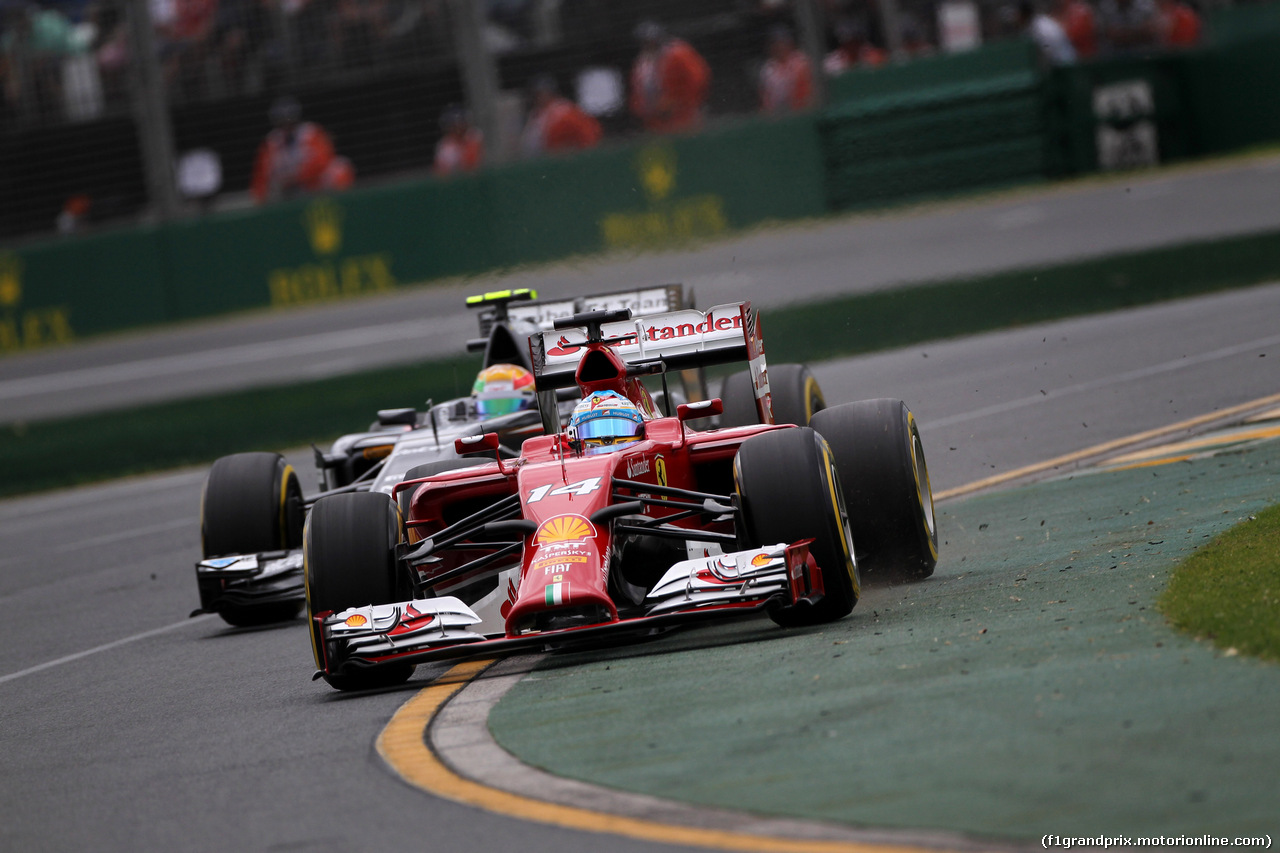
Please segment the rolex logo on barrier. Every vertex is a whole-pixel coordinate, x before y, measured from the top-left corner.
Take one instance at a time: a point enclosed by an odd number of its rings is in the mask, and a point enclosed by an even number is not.
[[[397,281],[392,270],[392,256],[386,252],[355,255],[343,254],[345,209],[333,199],[323,197],[312,200],[306,207],[301,218],[314,257],[296,266],[272,269],[266,278],[272,306],[278,307],[389,291],[396,288]],[[369,215],[367,206],[364,211],[365,218]],[[367,225],[362,233],[370,231]]]
[[[24,294],[23,281],[24,264],[22,258],[14,252],[0,251],[0,352],[10,352],[70,341],[75,337],[70,320],[70,306],[61,305],[21,308]]]
[[[304,214],[304,219],[312,249],[318,255],[330,255],[335,253],[341,248],[343,211],[337,203],[328,198],[320,198],[308,205]]]
[[[676,155],[674,150],[669,144],[658,144],[644,148],[638,156],[638,169],[640,181],[646,195],[651,202],[661,201],[671,194],[676,184]]]
[[[712,193],[684,196],[677,192],[678,163],[676,146],[669,142],[659,142],[642,148],[635,160],[636,178],[646,203],[646,209],[605,213],[600,221],[600,231],[604,247],[630,249],[659,247],[722,234],[729,228],[723,197]]]
[[[21,279],[22,267],[21,258],[12,252],[2,252],[0,256],[0,308],[11,308],[15,306],[21,301],[22,293]]]

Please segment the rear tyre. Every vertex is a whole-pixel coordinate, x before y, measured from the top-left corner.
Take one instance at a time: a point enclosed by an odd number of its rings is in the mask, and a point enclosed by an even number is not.
[[[302,492],[296,473],[279,453],[237,453],[215,461],[206,480],[202,495],[201,512],[202,553],[205,558],[238,554],[250,554],[301,547],[305,511]],[[221,605],[217,612],[228,624],[239,627],[252,627],[295,618],[301,608],[301,602],[276,602],[262,605]]]
[[[924,579],[933,574],[938,558],[938,541],[929,476],[919,432],[913,416],[901,399],[874,399],[835,406],[816,414],[811,426],[824,436],[834,453],[850,515],[858,562],[867,578],[895,583]]]
[[[312,509],[306,524],[304,540],[307,616],[317,668],[324,669],[322,633],[314,618],[315,614],[341,611],[351,607],[396,602],[395,547],[400,538],[400,520],[396,506],[386,494],[366,492],[331,496],[318,501]],[[405,682],[415,670],[412,664],[384,666],[367,672],[323,676],[329,684],[338,690],[362,690],[396,685]]]
[[[723,428],[738,427],[758,424],[759,420],[749,371],[741,371],[732,374],[724,379],[720,392],[723,410],[719,418],[719,425]]]
[[[809,550],[821,569],[825,592],[819,604],[779,608],[770,614],[775,622],[787,628],[831,621],[847,615],[857,603],[860,587],[848,522],[834,460],[823,438],[809,428],[775,430],[745,440],[739,449],[734,463],[735,487],[742,506],[745,546],[756,547],[813,538]]]
[[[769,382],[775,423],[808,426],[814,414],[826,407],[820,387],[808,367],[802,364],[783,364],[769,368]]]
[[[814,414],[826,406],[820,387],[808,367],[802,364],[781,364],[768,369],[771,399],[775,423],[807,426]],[[721,390],[721,398],[724,409],[719,422],[722,427],[733,427],[759,424],[759,419],[749,370],[741,371],[726,378]]]

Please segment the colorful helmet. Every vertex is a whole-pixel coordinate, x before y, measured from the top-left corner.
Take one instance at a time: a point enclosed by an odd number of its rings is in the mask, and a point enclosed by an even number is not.
[[[534,404],[534,378],[530,372],[521,366],[510,364],[495,364],[479,372],[471,394],[475,398],[477,414],[482,418],[494,417],[532,408]]]
[[[611,391],[593,392],[577,404],[570,419],[570,430],[574,439],[581,442],[587,454],[606,453],[619,449],[629,443],[637,441],[642,437],[644,417],[636,405],[618,393]]]

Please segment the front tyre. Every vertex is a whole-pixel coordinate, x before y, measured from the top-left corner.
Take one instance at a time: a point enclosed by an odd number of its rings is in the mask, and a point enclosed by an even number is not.
[[[201,537],[203,558],[289,549],[301,547],[304,512],[302,491],[295,472],[279,453],[237,453],[215,461],[206,480],[201,500]],[[220,604],[217,612],[228,624],[239,627],[252,627],[293,619],[302,606],[296,602],[273,602],[266,604]]]
[[[938,559],[938,540],[931,488],[921,440],[914,416],[900,399],[874,399],[835,406],[818,413],[811,424],[832,446],[848,506],[859,564],[868,578],[898,583],[931,577]]]
[[[392,603],[396,601],[395,548],[400,539],[401,524],[398,509],[390,497],[381,493],[365,492],[331,496],[316,502],[307,520],[304,537],[304,557],[308,624],[317,668],[324,669],[323,632],[314,617],[318,614],[341,611],[351,607]],[[339,690],[360,690],[397,685],[406,681],[415,670],[412,664],[386,666],[364,672],[323,676],[329,684]]]
[[[808,428],[774,430],[745,440],[739,449],[734,464],[735,487],[742,507],[744,544],[749,548],[813,538],[810,551],[821,571],[825,593],[818,604],[779,608],[769,615],[783,627],[817,624],[841,618],[851,612],[860,594],[859,578],[838,475],[831,452],[820,435]]]

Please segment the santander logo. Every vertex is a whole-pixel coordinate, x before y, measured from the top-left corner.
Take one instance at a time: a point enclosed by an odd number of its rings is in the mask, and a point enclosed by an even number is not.
[[[650,460],[646,457],[641,457],[628,460],[627,465],[627,474],[628,478],[633,478],[640,474],[650,473],[651,467]]]
[[[547,350],[547,355],[559,357],[570,355],[577,352],[581,347],[581,345],[572,345],[564,335],[561,335],[556,345]]]

